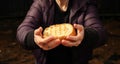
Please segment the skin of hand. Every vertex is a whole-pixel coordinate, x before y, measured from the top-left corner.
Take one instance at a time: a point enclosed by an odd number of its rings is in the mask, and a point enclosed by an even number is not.
[[[74,24],[74,28],[77,29],[77,35],[75,36],[67,36],[66,39],[65,39],[61,41],[62,45],[67,46],[65,47],[69,47],[76,46],[76,47],[80,45],[84,37],[84,27],[83,26],[78,24]]]
[[[61,44],[59,39],[56,38],[52,36],[45,38],[42,37],[42,33],[43,29],[42,27],[37,28],[39,29],[34,30],[34,40],[37,45],[44,50],[50,50],[60,45]]]

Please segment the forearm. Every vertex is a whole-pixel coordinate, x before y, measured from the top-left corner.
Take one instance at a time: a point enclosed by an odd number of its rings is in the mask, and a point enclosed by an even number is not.
[[[85,47],[92,48],[94,47],[96,43],[99,39],[99,35],[98,35],[97,31],[91,28],[85,28],[84,31],[84,39],[82,41],[81,45]]]
[[[107,37],[106,38],[107,34],[106,36],[106,31],[99,19],[96,8],[96,6],[90,5],[88,8],[87,14],[86,15],[84,24],[85,30],[85,36],[84,40],[85,42],[89,42],[88,45],[95,48],[104,44]]]
[[[27,35],[25,39],[25,45],[26,49],[31,50],[38,49],[39,48],[38,44],[37,46],[34,40],[34,31],[30,31]]]
[[[38,0],[34,2],[31,7],[26,16],[24,20],[19,26],[17,30],[17,39],[20,44],[26,48],[28,47],[28,48],[30,47],[26,46],[26,41],[28,34],[35,30],[36,29],[40,26],[41,26],[42,22],[42,16],[41,18],[42,14],[41,11]]]
[[[32,26],[35,24],[31,24],[28,22],[29,23],[25,22],[26,20],[18,27],[17,32],[17,39],[20,44],[25,48],[27,49],[28,46],[26,46],[26,42],[28,35],[28,34],[32,32],[33,33],[33,31],[37,28]],[[33,36],[31,35],[33,34],[30,35],[29,36],[29,37]],[[28,20],[30,20],[29,18]]]

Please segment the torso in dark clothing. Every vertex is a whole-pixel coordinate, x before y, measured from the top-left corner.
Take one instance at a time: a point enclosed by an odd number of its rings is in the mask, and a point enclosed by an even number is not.
[[[57,24],[63,23],[67,23],[69,20],[68,21],[70,10],[71,2],[69,0],[69,4],[67,5],[69,5],[67,11],[63,12],[65,11],[61,11],[57,3],[55,1],[55,17],[54,15],[55,19],[54,17],[54,23]]]
[[[56,48],[51,50],[47,52],[47,59],[46,64],[72,64],[72,59],[71,48],[63,46],[64,45],[61,45],[57,47]],[[55,8],[55,14],[54,23],[57,24],[64,23],[68,22],[69,10],[70,9],[68,6],[68,10],[65,12],[61,11],[57,4],[54,5],[56,5]],[[69,4],[70,6],[70,3]]]
[[[65,47],[61,45],[59,46],[58,47],[47,52],[47,59],[46,63],[49,64],[72,64],[72,57],[70,48]]]

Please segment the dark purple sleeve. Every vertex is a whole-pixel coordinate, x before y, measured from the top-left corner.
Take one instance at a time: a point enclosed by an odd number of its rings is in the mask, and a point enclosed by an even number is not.
[[[23,46],[25,46],[26,42],[25,42],[26,36],[28,35],[28,33],[31,33],[32,35],[31,36],[33,36],[33,33],[35,29],[41,26],[41,22],[42,22],[42,13],[41,12],[42,10],[41,10],[40,3],[39,3],[39,0],[35,0],[31,6],[30,9],[28,12],[23,22],[19,26],[17,30],[17,34],[16,36],[18,41],[19,41],[19,43]],[[32,38],[33,38],[33,37]],[[29,38],[30,39],[30,38]],[[32,41],[33,41],[33,40]],[[34,42],[33,43],[34,43]]]
[[[83,41],[87,44],[85,45],[87,45],[91,47],[94,47],[95,48],[102,45],[106,42],[107,38],[107,33],[100,20],[99,19],[97,12],[97,9],[94,3],[93,2],[88,4],[88,8],[86,13],[84,25],[85,29],[85,37]]]

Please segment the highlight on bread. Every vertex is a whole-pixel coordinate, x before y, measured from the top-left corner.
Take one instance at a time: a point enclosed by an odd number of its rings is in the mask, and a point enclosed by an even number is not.
[[[70,24],[68,23],[64,23],[62,24],[58,24],[52,25],[46,28],[45,29],[43,33],[43,38],[45,38],[49,36],[53,36],[60,39],[61,40],[66,38],[66,36],[75,36],[76,34],[74,27]]]

